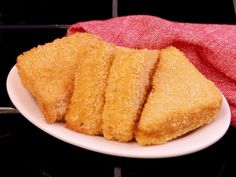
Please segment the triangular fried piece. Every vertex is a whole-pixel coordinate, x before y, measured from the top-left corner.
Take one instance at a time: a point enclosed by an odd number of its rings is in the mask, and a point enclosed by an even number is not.
[[[73,86],[74,76],[78,61],[80,60],[79,55],[86,52],[89,49],[94,47],[94,41],[100,41],[101,39],[93,35],[86,33],[76,33],[76,34],[58,39],[50,43],[44,44],[32,49],[18,56],[17,61],[17,66],[19,74],[23,84],[28,88],[31,93],[35,98],[48,123],[52,123],[56,121],[63,120],[67,108],[72,94]]]
[[[116,55],[111,68],[108,80],[108,84],[106,89],[105,100],[105,104],[103,112],[103,126],[102,128],[104,137],[108,139],[122,141],[126,142],[132,140],[134,136],[134,129],[135,125],[138,120],[143,106],[146,100],[147,95],[150,90],[150,82],[157,63],[158,58],[158,54],[159,54],[157,50],[146,50],[148,49],[139,50],[124,48],[120,48],[116,50]]]
[[[68,128],[83,133],[93,135],[98,135],[102,134],[102,112],[104,104],[105,94],[105,90],[107,83],[107,79],[109,74],[109,70],[111,66],[114,57],[115,47],[112,45],[101,40],[100,41],[96,40],[98,41],[94,41],[94,48],[88,48],[85,54],[80,55],[81,60],[78,63],[78,68],[75,75],[74,91],[71,100],[68,111],[66,114],[65,118]]]
[[[173,47],[169,47],[160,51],[160,60],[154,75],[152,84],[153,86],[142,113],[135,134],[136,139],[138,143],[144,145],[157,144],[161,144],[178,137],[184,134],[212,121],[220,109],[222,100],[222,97],[219,91],[213,83],[205,78],[189,61],[182,52]]]

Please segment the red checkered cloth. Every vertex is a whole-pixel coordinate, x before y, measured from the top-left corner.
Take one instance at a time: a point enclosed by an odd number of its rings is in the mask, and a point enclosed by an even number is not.
[[[99,21],[80,22],[70,26],[67,32],[68,35],[78,32],[88,32],[102,36],[106,41],[111,42],[119,46],[124,46],[132,48],[139,48],[160,49],[167,46],[172,45],[183,51],[194,65],[209,79],[213,81],[222,92],[227,99],[230,105],[232,116],[231,126],[232,125],[236,126],[236,25],[199,24],[181,23],[168,21],[157,17],[142,15],[137,15],[133,16],[127,16],[115,18],[107,20]]]

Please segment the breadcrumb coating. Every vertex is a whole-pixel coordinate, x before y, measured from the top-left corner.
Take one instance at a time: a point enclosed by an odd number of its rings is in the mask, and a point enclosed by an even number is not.
[[[22,82],[24,86],[28,89],[35,98],[48,123],[52,123],[56,121],[63,120],[67,108],[73,91],[73,84],[75,71],[77,67],[78,61],[80,60],[79,55],[87,51],[93,44],[97,40],[101,39],[91,34],[85,33],[77,33],[70,36],[57,39],[50,43],[44,45],[40,45],[18,56],[16,65]]]
[[[66,126],[72,130],[91,135],[103,135],[106,139],[124,142],[135,140],[141,145],[163,144],[211,122],[219,111],[222,103],[222,98],[221,94],[214,83],[205,78],[189,61],[185,55],[177,49],[171,46],[161,50],[131,49],[122,47],[118,48],[104,41],[99,37],[86,33],[75,33],[75,34],[55,40],[53,42],[38,46],[18,56],[16,65],[23,85],[29,90],[35,99],[44,115],[46,122],[51,123],[58,121],[66,121]]]
[[[135,131],[135,137],[137,142],[142,145],[161,144],[178,137],[203,125],[211,122],[220,109],[222,100],[222,97],[219,91],[213,83],[205,78],[189,61],[184,54],[174,47],[168,47],[160,51],[160,59],[155,73],[153,77],[152,85],[152,89],[149,95],[136,130]]]
[[[98,40],[93,43],[94,46],[87,49],[86,53],[81,54],[80,57],[81,60],[78,63],[78,67],[75,74],[74,90],[69,107],[68,111],[66,114],[65,118],[67,126],[71,129],[83,133],[93,135],[98,135],[102,134],[102,112],[105,100],[105,89],[107,84],[107,80],[109,72],[114,56],[115,46],[107,43],[101,40]]]
[[[134,129],[135,125],[139,118],[141,111],[146,99],[148,92],[150,89],[150,81],[156,65],[158,58],[158,50],[146,50],[148,49],[139,50],[124,48],[117,49],[115,58],[111,67],[110,72],[108,79],[108,84],[106,89],[105,98],[105,104],[104,109],[102,114],[103,118],[103,124],[102,129],[104,137],[108,139],[116,140],[126,142],[132,140],[134,136]]]

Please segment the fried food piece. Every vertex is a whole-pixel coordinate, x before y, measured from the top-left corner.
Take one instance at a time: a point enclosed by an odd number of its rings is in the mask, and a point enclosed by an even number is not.
[[[149,95],[136,130],[135,133],[135,137],[138,143],[142,145],[160,144],[165,143],[199,127],[209,123],[212,121],[220,109],[222,100],[222,97],[219,91],[213,83],[205,78],[188,60],[184,55],[184,54],[174,47],[169,47],[160,51],[160,60],[154,75],[152,83],[153,87]]]
[[[156,66],[158,58],[158,50],[146,50],[148,49],[139,50],[124,48],[117,49],[115,58],[112,65],[108,79],[108,84],[106,89],[105,98],[105,104],[102,116],[103,116],[103,124],[102,129],[104,137],[108,139],[121,141],[126,142],[132,140],[134,136],[134,129],[135,125],[139,118],[141,111],[146,99],[147,95],[150,90],[150,82],[151,78]]]
[[[16,65],[22,82],[35,98],[41,110],[45,117],[45,120],[49,123],[54,123],[52,122],[63,120],[67,108],[72,94],[73,88],[74,75],[76,70],[78,61],[80,60],[79,55],[85,52],[94,46],[94,41],[100,41],[101,39],[93,35],[86,33],[77,33],[70,36],[57,39],[50,43],[44,44],[32,49],[18,56]]]
[[[98,41],[94,41],[94,47],[87,50],[87,53],[80,56],[81,59],[78,63],[78,68],[75,75],[75,83],[74,90],[70,105],[65,117],[67,127],[73,130],[83,133],[93,135],[102,135],[102,112],[105,100],[105,89],[107,84],[107,80],[112,62],[114,58],[115,47],[101,40],[100,41],[96,40]]]

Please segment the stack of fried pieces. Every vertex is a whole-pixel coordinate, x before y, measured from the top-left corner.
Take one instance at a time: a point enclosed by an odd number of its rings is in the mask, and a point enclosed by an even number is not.
[[[100,37],[86,33],[76,33],[76,34],[56,40],[52,42],[32,49],[20,55],[17,59],[17,66],[20,77],[24,86],[28,89],[35,99],[45,117],[46,122],[51,123],[58,121],[65,121],[68,128],[85,134],[94,135],[101,135],[110,140],[117,140],[123,142],[136,141],[142,145],[161,144],[185,134],[211,122],[216,116],[221,107],[222,98],[221,94],[214,84],[203,76],[189,61],[182,52],[171,46],[161,50],[133,49],[118,47],[104,41]]]

